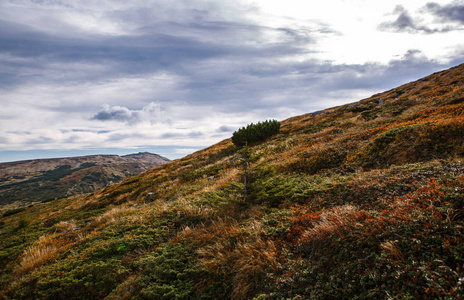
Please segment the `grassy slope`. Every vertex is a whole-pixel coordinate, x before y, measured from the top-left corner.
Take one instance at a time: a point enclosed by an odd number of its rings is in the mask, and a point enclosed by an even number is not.
[[[242,163],[233,144],[228,140],[86,196],[39,204],[0,219],[0,273],[1,295],[5,298],[101,299],[140,299],[295,298],[385,298],[389,297],[414,298],[462,297],[464,293],[464,246],[463,242],[464,202],[464,89],[464,64],[457,67],[352,104],[285,120],[280,134],[252,148],[254,158],[248,169],[249,192],[247,204],[243,202]]]

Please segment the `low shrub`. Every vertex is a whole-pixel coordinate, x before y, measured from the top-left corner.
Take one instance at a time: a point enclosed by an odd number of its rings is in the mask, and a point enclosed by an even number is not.
[[[241,147],[247,145],[251,145],[265,140],[270,137],[279,133],[280,131],[280,122],[273,120],[268,120],[264,122],[259,122],[256,124],[252,123],[244,127],[233,133],[232,140],[235,146]]]
[[[198,270],[194,268],[195,261],[193,255],[193,249],[189,246],[180,243],[176,244],[169,244],[146,256],[137,261],[136,265],[141,271],[141,275],[136,281],[137,288],[140,292],[134,299],[188,299],[193,297],[195,289],[195,279],[198,278]]]
[[[25,208],[19,208],[15,209],[7,210],[8,211],[4,212],[2,216],[5,217],[9,216],[22,212],[26,210]]]

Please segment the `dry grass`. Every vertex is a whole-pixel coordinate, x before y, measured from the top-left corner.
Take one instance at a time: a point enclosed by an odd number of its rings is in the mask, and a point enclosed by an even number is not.
[[[322,214],[319,222],[312,227],[303,232],[301,239],[303,243],[303,241],[320,241],[326,236],[330,234],[338,232],[342,228],[347,224],[350,215],[351,215],[357,211],[356,207],[352,205],[345,205],[343,206],[336,207],[329,211]]]
[[[132,208],[125,206],[117,206],[119,207],[114,207],[110,210],[101,215],[96,218],[95,217],[94,224],[96,225],[100,225],[112,223],[119,219],[123,213],[124,214]]]
[[[194,205],[196,204],[189,203],[191,204],[187,204],[184,208],[184,210],[188,215],[193,216],[201,216],[207,218],[213,217],[215,215],[216,211],[209,207]]]
[[[266,241],[258,237],[251,241],[241,241],[234,245],[230,240],[221,240],[209,247],[200,249],[197,253],[200,257],[200,261],[207,270],[220,275],[226,270],[232,272],[232,299],[246,299],[247,297],[254,288],[259,286],[259,281],[266,269],[276,265],[277,261],[277,252],[275,244],[271,239]]]
[[[272,240],[265,241],[258,237],[256,240],[250,243],[248,242],[239,242],[233,253],[235,260],[233,269],[235,270],[235,275],[233,278],[234,288],[233,286],[232,297],[234,299],[245,299],[248,294],[254,287],[258,287],[260,278],[267,268],[275,266],[277,262],[276,258],[277,254],[276,248]]]
[[[50,235],[44,235],[40,237],[36,245],[29,247],[25,250],[21,256],[20,262],[17,267],[15,271],[15,275],[20,276],[24,274],[29,273],[36,269],[53,260],[56,256],[60,247],[55,242],[56,237],[57,239],[58,234],[54,234]]]
[[[218,190],[229,184],[234,181],[236,181],[239,174],[240,174],[240,170],[236,168],[229,168],[225,170],[220,172],[215,176],[213,180],[209,180],[206,178],[197,179],[196,185],[197,183],[205,186],[200,190],[194,192],[194,195],[201,195],[213,191]]]
[[[52,259],[57,249],[54,247],[49,246],[49,247],[40,248],[38,247],[30,247],[24,251],[17,273],[23,274],[27,273],[36,268],[42,265],[47,261]]]
[[[219,275],[223,275],[223,272],[230,272],[229,275],[232,276],[232,299],[245,299],[250,295],[254,288],[258,287],[261,276],[264,274],[266,269],[276,265],[277,261],[277,252],[275,244],[272,240],[263,240],[260,235],[263,231],[263,225],[259,222],[255,221],[244,227],[241,227],[236,223],[226,225],[223,219],[218,219],[215,223],[211,224],[210,231],[213,227],[222,231],[218,236],[215,243],[197,251],[200,261],[206,269]],[[193,230],[187,227],[182,234],[192,234]]]

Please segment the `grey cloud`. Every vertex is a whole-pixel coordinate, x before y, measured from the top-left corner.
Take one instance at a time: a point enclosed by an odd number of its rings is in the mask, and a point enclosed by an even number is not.
[[[324,79],[317,83],[319,92],[328,91],[345,91],[359,89],[366,90],[375,88],[380,90],[392,88],[400,84],[425,76],[442,68],[444,69],[449,65],[444,65],[429,59],[419,50],[415,49],[409,49],[401,58],[390,60],[387,64],[373,63],[342,65],[335,65],[329,64],[320,66],[318,72],[324,74]]]
[[[235,131],[237,128],[230,126],[224,125],[216,129],[216,132],[220,133],[229,132]]]
[[[447,5],[441,5],[437,3],[431,2],[426,4],[426,9],[434,15],[440,18],[441,21],[455,21],[464,24],[464,1],[455,1]]]
[[[109,130],[94,130],[78,129],[72,129],[71,132],[82,132],[91,133],[104,134],[112,132]]]
[[[188,137],[192,138],[196,138],[199,137],[204,136],[204,133],[199,131],[193,131],[195,132],[190,132],[188,135]]]
[[[39,32],[11,32],[11,26],[0,26],[0,39],[0,51],[4,53],[10,53],[16,56],[25,58],[32,57],[64,62],[73,61],[82,61],[106,63],[112,62],[133,63],[148,63],[152,67],[164,67],[184,60],[199,59],[215,56],[226,50],[219,47],[213,47],[187,37],[175,36],[161,34],[111,37],[93,37],[97,39],[55,37]]]
[[[63,129],[59,131],[63,133],[82,133],[80,132],[87,133],[91,133],[104,134],[112,132],[109,130],[100,130],[82,129]]]
[[[140,77],[155,74],[167,74],[173,77],[173,88],[155,97],[168,105],[174,100],[188,101],[191,106],[214,105],[219,110],[243,110],[245,98],[249,110],[270,108],[265,97],[289,87],[307,86],[308,72],[317,77],[310,69],[314,64],[307,65],[282,62],[282,58],[312,53],[311,45],[322,35],[339,34],[332,31],[330,26],[315,22],[312,28],[300,26],[274,28],[263,26],[242,18],[240,8],[231,15],[224,12],[223,5],[199,3],[198,9],[194,9],[197,1],[185,3],[187,8],[172,3],[173,8],[165,10],[166,4],[148,4],[140,0],[133,8],[112,11],[106,15],[119,24],[133,24],[133,30],[117,36],[77,31],[67,35],[38,30],[36,24],[19,24],[7,21],[0,21],[0,88],[12,89],[19,85],[25,90],[36,81],[66,86],[70,92],[81,90],[81,85],[99,82],[109,82],[115,77]],[[100,111],[94,110],[92,120],[105,122],[112,121],[133,125],[146,121],[153,123],[159,122],[158,113],[128,106],[121,100],[103,107]],[[90,105],[81,105],[87,100],[83,97],[82,102],[68,102],[43,109],[62,112],[75,112]],[[136,103],[146,103],[148,98],[130,99]],[[300,74],[298,79],[284,78],[292,74]],[[8,53],[9,57],[2,57],[2,53]],[[84,115],[89,111],[79,111]]]
[[[451,64],[443,65],[426,58],[423,53],[416,49],[412,49],[404,53],[402,57],[392,60],[387,64],[376,63],[354,64],[337,64],[315,60],[281,63],[275,66],[272,61],[251,61],[248,66],[237,61],[236,68],[225,74],[215,71],[193,79],[187,84],[195,84],[195,88],[191,88],[189,96],[192,101],[206,105],[212,105],[216,110],[226,113],[245,111],[258,113],[263,112],[265,118],[277,115],[282,108],[286,108],[296,111],[306,112],[312,108],[315,102],[321,105],[320,99],[326,99],[332,97],[340,99],[345,98],[347,102],[359,100],[351,95],[357,90],[388,89],[408,81],[430,74]],[[257,68],[263,69],[260,74],[250,71]],[[327,104],[321,104],[323,109]],[[209,96],[205,100],[205,95]]]
[[[232,67],[238,59],[251,62],[266,58],[273,59],[278,57],[309,53],[308,46],[317,40],[314,33],[334,34],[328,25],[314,23],[314,28],[297,27],[273,28],[259,25],[242,17],[243,8],[233,8],[236,5],[207,3],[202,1],[183,1],[186,7],[167,1],[147,4],[141,1],[121,9],[111,10],[104,15],[117,24],[125,25],[131,24],[133,29],[116,36],[98,33],[82,32],[75,29],[70,33],[50,32],[42,29],[36,24],[21,24],[0,18],[0,86],[5,88],[32,81],[47,81],[76,83],[91,82],[103,77],[110,78],[116,74],[132,76],[165,71],[182,76],[192,76],[192,68],[199,64],[213,60],[220,60]],[[95,70],[76,70],[77,64],[90,64],[102,67]],[[54,19],[49,21],[58,27],[62,25],[63,21]],[[269,32],[278,37],[277,41],[268,41]],[[102,6],[109,4],[102,0]],[[43,5],[54,4],[46,1]],[[8,53],[9,57],[1,56]]]
[[[383,30],[388,29],[392,29],[397,31],[401,31],[416,30],[416,27],[411,17],[404,7],[400,5],[399,5],[394,8],[393,14],[398,15],[397,19],[395,21],[391,22],[384,22],[379,25],[379,28]]]
[[[108,105],[105,105],[101,111],[91,118],[92,120],[109,121],[111,120],[123,122],[129,122],[133,118],[132,111],[130,111],[127,107],[115,106],[112,107]]]
[[[394,9],[393,14],[398,16],[395,21],[389,22],[384,22],[379,25],[377,29],[384,30],[389,31],[389,30],[398,32],[421,33],[433,33],[437,31],[430,28],[426,26],[421,25],[411,17],[408,11],[403,7],[403,6],[399,5]]]
[[[166,133],[161,135],[161,138],[166,139],[176,138],[179,139],[194,138],[198,138],[204,136],[204,134],[203,132],[195,131],[190,131],[192,132],[182,133],[178,133],[174,132]]]
[[[134,125],[142,122],[147,121],[153,124],[167,120],[161,117],[161,110],[160,105],[151,102],[141,110],[130,110],[129,108],[122,106],[111,106],[107,104],[103,106],[102,110],[100,111],[91,118],[91,120],[106,121],[113,121],[122,122],[126,123],[130,125]]]
[[[129,75],[150,73],[164,71],[177,72],[182,71],[185,65],[219,56],[229,55],[231,50],[219,44],[212,42],[202,42],[187,36],[178,36],[162,34],[140,34],[132,36],[121,36],[117,37],[105,36],[94,36],[78,38],[58,37],[35,31],[31,28],[23,30],[9,23],[0,21],[0,65],[2,72],[0,72],[0,86],[7,87],[33,81],[74,82],[82,82],[96,80],[102,77],[110,78],[116,74],[125,74]],[[98,65],[102,66],[101,70],[92,70],[86,73],[79,72],[75,67],[80,63]]]
[[[421,14],[430,13],[439,18],[438,22],[434,22],[431,24],[423,24],[420,18],[413,18],[410,14],[403,6],[397,5],[391,15],[397,15],[396,20],[379,23],[378,29],[384,31],[404,32],[430,34],[447,32],[457,30],[463,30],[463,28],[452,24],[446,24],[446,22],[453,21],[457,21],[464,24],[464,4],[460,4],[456,3],[443,6],[436,3],[427,3],[420,11]]]
[[[27,140],[27,144],[37,145],[38,144],[48,144],[54,142],[54,140],[52,138],[43,136],[37,136],[39,137],[29,139]]]
[[[166,139],[180,137],[182,136],[180,134],[172,133],[166,133],[162,135],[161,134],[161,138]]]
[[[147,135],[142,133],[133,132],[131,133],[111,133],[107,138],[105,141],[111,142],[118,141],[123,141],[127,139],[132,139],[136,138],[145,139],[150,139],[151,137]]]
[[[6,131],[6,133],[10,133],[18,135],[31,135],[34,133],[30,131]]]
[[[329,97],[333,93],[336,97],[342,100],[345,94],[346,102],[360,100],[356,98],[350,98],[352,91],[361,90],[386,90],[437,71],[459,63],[457,61],[446,64],[441,64],[428,58],[419,50],[415,49],[408,50],[401,58],[392,60],[386,64],[376,63],[354,64],[335,64],[328,62],[321,62],[315,61],[302,63],[297,65],[293,65],[289,70],[295,68],[300,70],[300,75],[295,78],[291,77],[281,80],[284,82],[276,82],[276,87],[280,84],[287,85],[295,88],[286,90],[285,98],[275,106],[283,105],[303,109],[311,104],[312,99],[321,99]],[[257,109],[261,105],[266,109],[267,102],[255,104]],[[262,98],[266,99],[266,94],[262,94]],[[272,92],[267,95],[270,97],[274,94]],[[464,62],[461,58],[461,63]]]

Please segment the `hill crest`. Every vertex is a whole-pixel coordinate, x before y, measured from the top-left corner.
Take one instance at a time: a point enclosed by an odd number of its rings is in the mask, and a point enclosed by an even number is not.
[[[34,201],[41,201],[54,198],[93,191],[124,178],[138,174],[158,165],[168,162],[168,159],[158,155],[145,152],[123,156],[113,155],[94,155],[74,157],[29,160],[13,162],[0,163],[0,205],[24,205]]]

